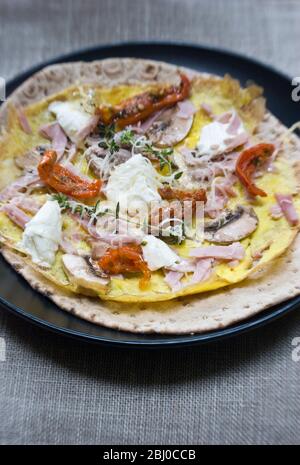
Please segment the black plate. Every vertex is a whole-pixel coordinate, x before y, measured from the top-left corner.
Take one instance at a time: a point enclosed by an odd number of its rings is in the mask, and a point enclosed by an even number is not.
[[[36,292],[1,258],[0,263],[0,301],[6,308],[28,320],[55,332],[75,337],[87,341],[126,347],[171,347],[204,343],[239,334],[262,325],[297,308],[300,303],[300,296],[273,307],[252,318],[228,328],[197,335],[171,336],[149,335],[137,335],[108,329],[94,325],[79,319],[58,308],[54,303]],[[89,61],[109,57],[135,57],[156,59],[189,67],[201,71],[210,72],[221,75],[228,73],[237,78],[244,84],[251,80],[264,87],[269,109],[288,126],[300,119],[299,104],[292,101],[291,96],[292,87],[290,78],[279,72],[254,60],[250,59],[225,51],[190,45],[159,43],[132,43],[109,46],[103,46],[75,52],[41,64],[21,74],[7,84],[7,91],[8,95],[28,77],[43,67],[53,63],[66,62],[81,60]]]

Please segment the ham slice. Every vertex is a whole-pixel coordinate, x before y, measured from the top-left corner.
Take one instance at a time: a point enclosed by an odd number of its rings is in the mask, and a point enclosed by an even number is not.
[[[190,285],[199,283],[208,279],[211,273],[212,269],[213,260],[210,258],[206,258],[195,261],[196,260],[182,260],[181,264],[176,264],[171,267],[166,268],[169,270],[166,274],[165,279],[166,282],[173,291],[178,291],[180,288],[190,286]],[[193,274],[190,280],[185,283],[184,285],[180,282],[185,273],[193,271]]]
[[[251,255],[254,260],[258,260],[263,257],[263,252],[269,249],[274,241],[270,240],[268,241],[257,249],[252,252]]]
[[[184,273],[189,272],[194,272],[196,269],[196,261],[193,259],[183,259],[178,263],[176,263],[170,266],[166,267],[167,270],[172,271],[180,272]]]
[[[241,125],[241,121],[237,113],[234,112],[234,113],[230,122],[230,124],[227,129],[227,133],[231,135],[236,135],[238,132],[238,130]]]
[[[184,146],[185,147],[180,148],[180,153],[182,154],[187,165],[192,166],[197,166],[200,162],[202,165],[202,161],[198,158],[194,155],[196,155],[196,151]]]
[[[12,221],[18,226],[24,229],[26,224],[30,221],[31,217],[27,215],[20,209],[16,206],[12,204],[7,204],[2,207],[2,209],[10,219]]]
[[[51,141],[52,141],[52,148],[57,152],[58,158],[62,157],[66,148],[67,144],[67,137],[63,130],[57,121],[53,123],[49,124],[40,127],[39,131],[41,135]]]
[[[228,201],[228,196],[223,194],[224,193],[217,189],[216,190],[215,195],[212,195],[212,192],[209,193],[205,207],[205,212],[210,218],[214,218],[218,216],[219,212],[223,210]]]
[[[191,279],[191,283],[198,283],[204,281],[209,278],[210,274],[211,274],[213,261],[211,258],[205,258],[197,261],[196,266],[196,268],[193,275]]]
[[[184,273],[175,271],[169,271],[164,278],[166,282],[171,289],[174,292],[178,290],[182,287],[182,284],[180,282],[181,279],[184,275]]]
[[[67,147],[67,154],[66,161],[70,163],[72,162],[74,157],[75,157],[77,149],[76,144],[72,143],[71,143],[69,147]]]
[[[122,244],[126,244],[131,243],[140,244],[143,238],[128,234],[118,234],[99,230],[101,229],[95,225],[91,224],[90,219],[88,218],[82,218],[76,214],[71,215],[93,238],[104,242],[112,246],[118,246]]]
[[[76,135],[74,138],[74,140],[78,143],[85,139],[96,127],[99,121],[99,116],[97,115],[95,115],[91,117],[87,125],[80,130]]]
[[[106,252],[109,247],[110,247],[109,244],[106,243],[98,240],[94,241],[91,241],[92,249],[91,256],[93,260],[97,260],[101,258]]]
[[[24,195],[20,194],[20,195],[14,198],[10,201],[10,205],[13,205],[23,210],[33,214],[37,213],[38,211],[41,207],[41,205],[33,199]]]
[[[276,199],[281,209],[283,214],[291,226],[296,226],[299,222],[299,216],[297,212],[291,195],[277,194],[275,194]]]
[[[216,118],[215,117],[214,112],[213,114],[213,110],[210,104],[204,102],[204,103],[201,104],[201,107],[204,112],[212,119]]]
[[[41,147],[38,147],[31,150],[30,150],[24,154],[15,157],[14,161],[17,167],[23,170],[23,174],[28,173],[37,173],[37,167],[41,159],[42,152]]]
[[[64,236],[63,236],[59,244],[60,246],[60,247],[64,253],[74,255],[79,255],[77,250],[71,242]]]
[[[107,243],[108,244],[112,246],[120,246],[123,244],[129,244],[133,243],[136,244],[140,244],[142,241],[142,239],[134,236],[122,234],[109,233],[101,232],[97,232],[94,227],[90,227],[88,231],[93,237]]]
[[[220,122],[221,123],[225,124],[229,123],[232,117],[232,112],[230,111],[223,113],[220,115],[216,117],[216,121]]]
[[[233,139],[229,139],[224,141],[227,147],[226,152],[228,152],[242,145],[246,144],[249,138],[248,134],[245,132],[235,136]]]
[[[196,109],[193,103],[189,100],[183,100],[185,101],[178,102],[177,105],[178,110],[177,112],[177,116],[184,119],[187,119],[195,114],[196,110]]]
[[[271,206],[269,210],[270,216],[274,219],[278,219],[282,217],[283,215],[281,207],[277,204],[275,204]]]
[[[63,251],[68,254],[76,255],[81,256],[88,256],[88,252],[75,246],[71,241],[74,238],[72,237],[67,237],[64,233],[60,242],[60,246]]]
[[[21,190],[34,185],[37,183],[40,183],[40,177],[35,174],[30,173],[20,177],[14,182],[3,189],[0,193],[0,201],[7,201],[11,199],[16,196],[19,192]]]
[[[191,250],[190,255],[191,257],[204,258],[214,258],[220,260],[242,260],[245,255],[245,250],[243,246],[238,242],[232,244],[227,246],[213,246],[197,248]]]

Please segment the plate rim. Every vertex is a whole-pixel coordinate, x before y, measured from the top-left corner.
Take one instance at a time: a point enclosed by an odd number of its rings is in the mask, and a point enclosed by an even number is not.
[[[59,326],[32,315],[25,311],[20,307],[13,304],[0,296],[0,305],[5,308],[11,313],[34,325],[45,330],[49,330],[53,333],[69,337],[69,338],[94,344],[106,345],[112,347],[122,348],[155,349],[163,349],[184,347],[202,345],[214,342],[217,342],[247,333],[261,327],[286,315],[297,308],[300,303],[300,296],[284,301],[278,309],[271,307],[258,313],[251,318],[243,320],[227,327],[202,333],[177,335],[176,334],[170,335],[170,339],[138,340],[121,340],[88,334],[68,328],[63,328]],[[128,334],[128,332],[116,330],[109,328],[111,330],[120,333]],[[159,337],[159,333],[146,333],[151,336],[151,334]],[[77,319],[80,318],[70,314],[69,315]],[[136,333],[130,333],[134,337]],[[38,291],[33,289],[34,293]],[[142,332],[137,334],[141,336]],[[63,309],[58,310],[65,311]],[[30,285],[26,282],[29,287]]]
[[[153,333],[157,338],[152,340],[134,340],[135,334],[131,332],[132,340],[119,339],[85,333],[81,331],[63,327],[44,320],[28,312],[7,300],[0,295],[0,303],[3,308],[40,328],[81,341],[114,347],[148,349],[165,349],[192,346],[219,341],[251,331],[285,315],[297,308],[300,303],[300,295],[284,301],[260,312],[249,319],[242,320],[230,326],[203,333],[176,335],[171,335],[165,339],[159,339],[159,334]],[[226,48],[213,46],[185,41],[137,40],[139,41],[121,41],[85,47],[52,57],[28,68],[9,79],[6,84],[6,90],[10,89],[7,96],[18,86],[35,73],[45,67],[58,63],[84,60],[84,55],[120,48],[150,46],[182,48],[192,49],[196,52],[203,51],[230,57],[234,60],[238,60],[249,63],[264,70],[275,74],[285,80],[291,81],[291,76],[271,65],[250,56],[239,53]],[[127,332],[109,329],[119,334],[129,334]],[[72,317],[78,319],[75,315],[68,314]],[[39,293],[31,288],[34,293]],[[138,337],[143,336],[139,332]],[[30,283],[25,283],[30,287]],[[55,303],[51,303],[59,308]]]

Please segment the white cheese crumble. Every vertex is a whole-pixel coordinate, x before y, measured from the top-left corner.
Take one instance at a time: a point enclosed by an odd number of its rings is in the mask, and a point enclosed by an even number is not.
[[[107,199],[115,204],[119,203],[122,209],[127,208],[131,210],[138,209],[146,206],[153,201],[160,201],[161,198],[158,192],[158,189],[161,185],[158,174],[152,165],[151,162],[140,154],[136,154],[124,163],[116,167],[110,176],[105,191]]]
[[[20,245],[21,248],[32,257],[32,261],[37,264],[44,267],[49,267],[55,262],[55,255],[61,240],[62,226],[61,211],[58,202],[48,200],[39,210],[36,214],[26,225]]]
[[[197,146],[200,157],[204,155],[211,157],[223,153],[227,150],[229,144],[240,134],[245,133],[245,129],[242,122],[237,129],[236,133],[233,135],[227,132],[232,120],[236,117],[236,113],[233,111],[230,119],[228,123],[223,123],[218,121],[214,121],[206,125],[202,128]]]
[[[165,243],[161,240],[151,235],[146,235],[143,240],[142,245],[143,257],[151,271],[157,270],[163,267],[168,267],[180,262],[179,256]]]
[[[55,101],[49,105],[48,110],[56,116],[58,122],[65,132],[73,142],[76,142],[76,137],[79,132],[90,123],[91,115],[85,111],[82,107],[79,102],[73,102]]]

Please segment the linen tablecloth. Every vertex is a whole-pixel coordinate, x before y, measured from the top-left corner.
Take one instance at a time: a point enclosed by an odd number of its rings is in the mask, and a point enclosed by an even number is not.
[[[284,318],[254,332],[220,343],[186,350],[146,352],[113,350],[76,342],[39,329],[0,309],[0,441],[4,444],[206,444],[255,444],[299,443],[300,423],[300,362],[292,361],[293,339],[300,336],[300,314],[296,311]],[[85,46],[130,40],[153,39],[185,41],[228,48],[271,64],[292,76],[300,75],[300,49],[299,44],[300,2],[296,0],[184,0],[130,0],[74,1],[1,0],[0,5],[0,76],[6,78],[42,60]]]

